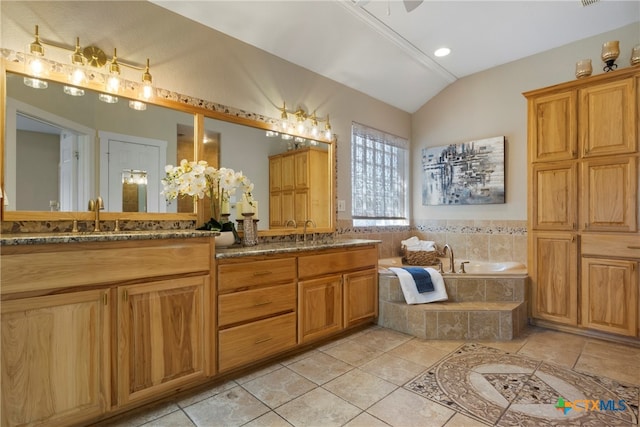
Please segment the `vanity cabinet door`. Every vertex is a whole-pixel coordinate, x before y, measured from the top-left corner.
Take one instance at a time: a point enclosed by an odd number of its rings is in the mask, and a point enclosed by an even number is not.
[[[579,120],[580,142],[582,146],[582,157],[588,157],[632,153],[636,152],[636,132],[637,126],[635,88],[633,77],[617,81],[588,86],[580,90],[580,115]]]
[[[638,337],[638,274],[636,261],[619,260],[604,258],[591,258],[583,257],[582,261],[581,316],[581,325],[592,329],[634,337]]]
[[[108,410],[110,406],[110,310],[106,290],[93,290],[58,295],[3,301],[1,305],[1,340],[2,399],[1,422],[2,426],[46,424],[59,426],[77,424],[95,418]]]
[[[577,226],[577,195],[578,191],[577,176],[578,167],[576,162],[557,162],[552,163],[534,164],[531,172],[533,209],[530,212],[533,228],[539,230],[575,230]]]
[[[624,156],[589,159],[582,162],[582,183],[581,202],[582,226],[585,231],[610,231],[633,232],[637,231],[637,193],[638,177],[636,164],[638,157]]]
[[[338,332],[343,329],[342,302],[342,275],[321,278],[302,281],[298,282],[298,339],[299,343],[309,342]]]
[[[541,96],[529,100],[529,136],[530,158],[532,162],[547,161],[568,160],[577,158],[577,108],[576,93],[574,90]]]
[[[208,357],[206,351],[209,341],[211,317],[209,317],[210,305],[205,303],[209,298],[209,276],[190,277],[118,287],[118,393],[119,405],[157,395],[159,393],[180,388],[186,384],[206,377]]]
[[[343,294],[344,309],[344,324],[345,328],[355,325],[364,321],[368,321],[378,316],[378,273],[376,268],[371,270],[349,273],[344,274]]]
[[[533,241],[533,270],[531,274],[533,309],[533,317],[570,325],[577,325],[578,299],[578,277],[577,240],[575,234],[571,233],[547,232],[549,233],[534,233],[532,237]]]

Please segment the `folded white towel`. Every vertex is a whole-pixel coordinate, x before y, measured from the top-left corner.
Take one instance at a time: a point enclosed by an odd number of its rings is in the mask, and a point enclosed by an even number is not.
[[[418,293],[415,282],[412,275],[406,270],[402,268],[392,267],[388,268],[398,276],[403,294],[408,305],[409,304],[418,304],[442,301],[446,301],[448,297],[442,275],[436,270],[430,267],[424,268],[429,272],[434,288],[433,292]]]
[[[408,247],[413,246],[419,244],[420,241],[418,237],[414,236],[410,238],[405,240],[402,240],[400,245]]]
[[[409,251],[436,251],[436,245],[434,241],[426,241],[420,240],[415,236],[405,240],[401,241],[401,245],[405,247]]]

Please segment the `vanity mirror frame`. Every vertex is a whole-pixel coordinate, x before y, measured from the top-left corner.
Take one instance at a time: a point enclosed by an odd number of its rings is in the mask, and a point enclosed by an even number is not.
[[[180,95],[166,90],[156,88],[156,95],[152,101],[145,101],[146,103],[184,112],[193,115],[194,139],[194,147],[193,160],[203,159],[204,151],[205,118],[213,119],[263,130],[278,131],[278,120],[224,106],[213,102]],[[204,215],[205,200],[199,200],[194,206],[194,213],[105,212],[100,213],[102,219],[114,221],[120,219],[143,221],[195,221],[197,225],[206,222]],[[3,201],[0,205],[0,218],[4,221],[59,221],[70,220],[91,221],[94,215],[91,211],[74,211],[15,211],[5,210]],[[0,136],[0,190],[5,188],[4,166],[5,158],[6,100],[6,83],[7,73],[30,77],[24,70],[24,63],[11,61],[3,58],[0,64],[1,79],[0,84],[0,121],[3,130]],[[319,233],[335,233],[336,215],[335,205],[336,191],[336,147],[337,139],[334,134],[332,141],[321,140],[328,146],[329,161],[327,165],[328,171],[329,227],[313,229]],[[278,236],[298,233],[300,230],[282,228],[272,228],[258,231],[259,236]],[[52,73],[42,80],[66,84],[66,76]],[[104,92],[102,85],[94,82],[89,82],[78,87],[98,92]],[[125,99],[133,99],[120,94]]]

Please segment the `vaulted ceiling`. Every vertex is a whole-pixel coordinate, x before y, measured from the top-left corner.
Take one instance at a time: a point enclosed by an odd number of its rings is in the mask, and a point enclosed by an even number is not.
[[[637,23],[640,43],[640,2],[608,0],[516,1],[411,1],[414,10],[408,11],[402,0],[341,0],[301,1],[290,0],[232,1],[151,0],[156,4],[387,103],[410,113],[414,112],[448,85],[462,77],[633,23]],[[439,58],[433,54],[436,49],[445,46],[451,49],[451,55]],[[621,54],[621,61],[628,61],[630,50]]]

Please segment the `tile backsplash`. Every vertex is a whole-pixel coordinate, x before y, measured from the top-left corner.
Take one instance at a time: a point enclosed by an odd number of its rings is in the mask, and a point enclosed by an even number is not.
[[[457,260],[464,259],[483,261],[516,261],[527,265],[527,220],[427,220],[417,221],[410,226],[368,227],[353,227],[351,220],[338,220],[337,237],[348,238],[367,238],[381,240],[380,251],[380,258],[392,257],[401,255],[400,247],[401,241],[416,235],[421,240],[434,240],[440,250],[447,244],[451,245]]]
[[[420,240],[434,240],[441,251],[445,243],[453,248],[457,260],[466,259],[482,261],[516,261],[527,264],[527,225],[525,220],[430,220],[416,221],[412,226],[353,227],[351,220],[338,220],[335,238],[346,238],[373,239],[382,241],[379,252],[381,258],[400,256],[401,241],[416,235]],[[1,233],[40,232],[54,232],[71,231],[72,221],[36,221],[10,222],[4,221],[1,228]],[[173,229],[194,228],[194,221],[128,221],[120,224],[122,231],[134,229]],[[259,239],[263,243],[292,239],[291,236],[274,236]],[[92,223],[80,221],[79,225],[80,231],[88,230]],[[112,222],[104,221],[106,230],[110,230]]]

